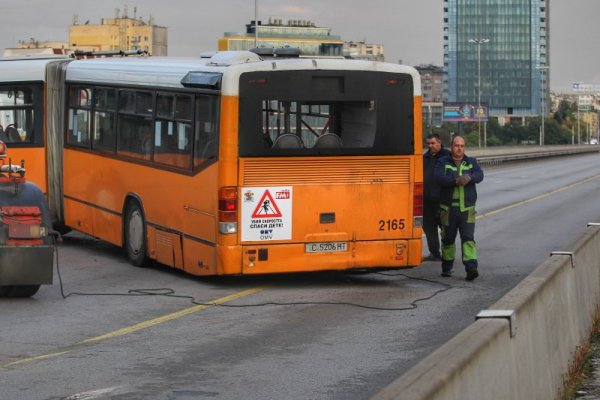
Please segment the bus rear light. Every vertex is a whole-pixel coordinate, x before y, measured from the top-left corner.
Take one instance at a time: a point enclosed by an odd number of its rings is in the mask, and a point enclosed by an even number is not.
[[[237,199],[220,199],[219,202],[219,209],[220,211],[229,212],[236,211],[237,209]]]
[[[267,79],[265,78],[259,78],[255,79],[250,79],[248,82],[248,83],[253,84],[260,84],[262,85],[267,84]]]
[[[221,187],[219,190],[219,198],[218,202],[219,206],[219,211],[218,215],[219,221],[219,233],[224,234],[233,234],[238,232],[238,208],[237,187]]]
[[[237,222],[237,212],[233,211],[234,212],[220,211],[219,212],[219,221],[222,222]]]
[[[219,211],[237,211],[237,187],[222,187],[219,191]]]
[[[423,224],[423,217],[421,216],[417,216],[413,217],[413,227],[418,228],[422,228]]]
[[[238,225],[237,222],[219,222],[219,233],[222,234],[233,234],[237,233],[238,229]]]
[[[413,227],[422,227],[423,221],[423,182],[415,182],[413,190]]]

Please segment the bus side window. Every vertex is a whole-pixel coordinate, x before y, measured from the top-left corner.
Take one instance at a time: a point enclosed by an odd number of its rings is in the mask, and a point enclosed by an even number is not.
[[[122,90],[119,95],[119,110],[118,117],[119,129],[118,148],[117,152],[121,155],[147,160],[151,160],[153,153],[152,141],[154,136],[152,122],[152,93],[148,92],[128,91]]]
[[[154,125],[154,161],[159,163],[187,169],[190,169],[191,157],[190,142],[192,126],[191,120],[192,112],[192,97],[187,95],[177,95],[169,93],[158,93],[157,100],[156,119]]]
[[[116,114],[116,91],[113,89],[96,88],[94,92],[93,129],[93,139],[92,148],[101,150],[114,151],[116,146],[116,134],[115,130]]]
[[[119,115],[119,130],[118,153],[122,155],[147,160],[151,160],[152,156],[152,144],[153,132],[151,119],[143,117],[126,115]]]
[[[218,153],[217,118],[217,96],[199,95],[196,98],[196,116],[194,138],[194,168],[198,167],[211,159],[217,158]]]
[[[7,87],[0,89],[0,140],[10,144],[27,143],[34,143],[34,101],[32,89],[27,87]]]
[[[90,143],[90,126],[91,120],[90,115],[92,90],[89,88],[71,87],[69,93],[69,112],[68,131],[67,142],[70,144],[82,147],[88,147]]]

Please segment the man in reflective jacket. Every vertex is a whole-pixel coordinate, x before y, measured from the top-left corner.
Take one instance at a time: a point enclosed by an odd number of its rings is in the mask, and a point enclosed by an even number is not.
[[[466,156],[464,152],[466,143],[464,138],[458,135],[453,137],[451,145],[451,155],[440,158],[436,164],[435,171],[435,179],[441,187],[440,200],[440,217],[442,225],[442,276],[449,277],[452,273],[456,250],[455,240],[458,232],[460,233],[462,248],[462,260],[465,267],[467,280],[471,281],[479,276],[476,245],[474,237],[476,211],[475,206],[477,198],[476,185],[483,180],[484,175],[475,158]]]

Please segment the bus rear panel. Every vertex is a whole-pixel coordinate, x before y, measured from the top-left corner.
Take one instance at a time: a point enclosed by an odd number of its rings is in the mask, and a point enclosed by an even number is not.
[[[407,74],[375,71],[316,70],[312,71],[266,71],[243,73],[240,78],[239,101],[239,169],[238,173],[239,241],[242,251],[242,274],[382,267],[386,268],[415,266],[421,263],[421,215],[422,175],[415,149],[415,100],[412,76]]]

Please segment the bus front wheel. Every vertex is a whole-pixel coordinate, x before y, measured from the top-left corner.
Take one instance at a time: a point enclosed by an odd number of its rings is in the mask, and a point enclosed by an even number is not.
[[[142,267],[146,262],[147,243],[146,236],[146,226],[143,213],[140,207],[137,203],[131,203],[127,208],[125,226],[125,248],[130,263],[135,266]]]

